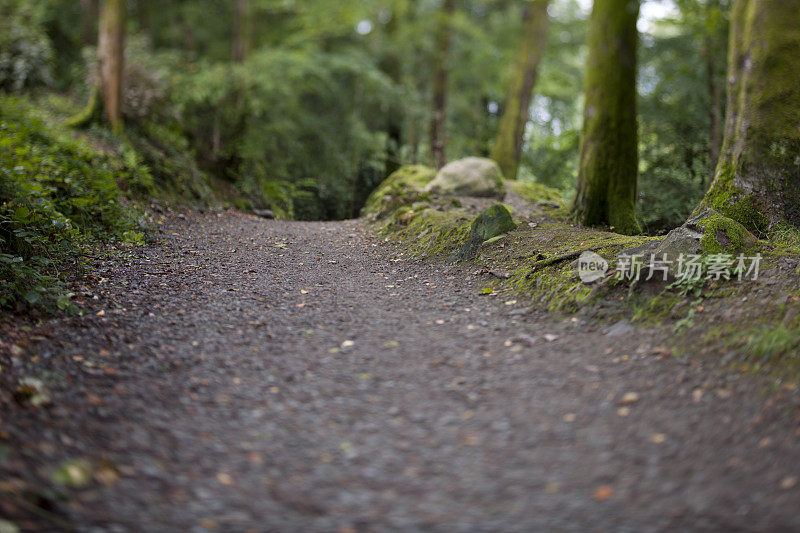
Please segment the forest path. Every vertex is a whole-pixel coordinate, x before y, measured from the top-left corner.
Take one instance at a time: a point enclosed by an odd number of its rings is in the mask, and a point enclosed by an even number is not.
[[[798,474],[800,470],[797,409],[765,392],[761,381],[722,373],[705,363],[663,357],[650,331],[637,329],[617,336],[574,320],[559,321],[496,297],[482,296],[474,264],[448,269],[438,263],[403,261],[398,246],[378,239],[361,221],[318,223],[267,221],[237,213],[193,214],[167,220],[163,242],[101,267],[102,309],[39,332],[45,338],[29,348],[62,379],[51,384],[52,409],[15,409],[3,416],[14,450],[4,468],[8,476],[44,471],[67,458],[87,458],[99,469],[98,482],[74,492],[65,512],[80,531],[364,531],[703,530],[800,529]]]

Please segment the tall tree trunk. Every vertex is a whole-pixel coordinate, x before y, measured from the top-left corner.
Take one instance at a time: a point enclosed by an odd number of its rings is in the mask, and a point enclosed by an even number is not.
[[[490,157],[497,162],[507,179],[516,179],[517,172],[522,149],[525,128],[529,115],[529,110],[538,67],[545,48],[548,23],[547,9],[549,0],[534,0],[526,7],[522,43],[513,67],[510,88],[501,120],[496,140]]]
[[[100,88],[105,116],[115,133],[122,133],[122,98],[124,59],[125,14],[125,0],[105,0],[101,9],[98,53],[100,76]]]
[[[718,80],[715,59],[715,48],[711,38],[706,40],[707,68],[707,86],[709,102],[709,156],[711,169],[716,168],[719,158],[722,140],[722,88]]]
[[[249,19],[248,0],[235,0],[233,23],[232,60],[235,63],[242,63],[246,60],[249,49]]]
[[[97,24],[99,9],[99,0],[80,0],[81,12],[81,33],[84,46],[85,45],[92,45],[97,43]]]
[[[762,234],[772,225],[782,223],[800,225],[800,86],[796,81],[800,68],[800,12],[796,0],[736,0],[732,11],[729,47],[728,97],[723,146],[712,184],[700,207],[709,207],[739,222],[752,231]]]
[[[442,168],[446,163],[445,149],[446,145],[446,118],[447,84],[449,70],[448,65],[448,59],[452,30],[452,20],[455,9],[455,0],[444,0],[444,4],[438,15],[439,19],[439,24],[434,61],[433,76],[433,115],[431,125],[431,154],[436,168]]]
[[[638,169],[636,108],[636,52],[638,36],[637,27],[639,0],[595,0],[589,24],[589,50],[585,86],[584,122],[581,143],[577,192],[571,208],[574,219],[586,225],[610,225],[619,233],[634,234],[641,231],[635,216],[635,205]]]
[[[384,174],[389,176],[400,167],[404,115],[403,111],[404,105],[398,102],[389,106],[386,116],[386,132],[387,136],[386,151],[386,158]],[[400,22],[400,2],[395,2],[392,6],[392,15],[385,28],[385,34],[388,45],[381,58],[379,64],[380,69],[398,86],[402,84],[403,62],[399,52],[392,45],[397,36],[397,32]]]

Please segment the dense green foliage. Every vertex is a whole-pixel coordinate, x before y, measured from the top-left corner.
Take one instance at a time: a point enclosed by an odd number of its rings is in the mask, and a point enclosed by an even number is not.
[[[202,174],[210,174],[225,180],[244,197],[238,206],[269,207],[281,216],[309,219],[355,217],[372,189],[401,164],[430,164],[428,129],[431,113],[432,63],[435,45],[437,1],[379,0],[248,1],[247,58],[238,64],[231,60],[235,3],[219,0],[199,2],[129,2],[128,41],[124,113],[161,187],[184,192],[185,185],[171,186],[168,174],[176,169],[158,167],[151,153],[167,150],[174,140],[179,152],[198,156],[189,180],[192,198],[207,198],[211,193]],[[679,224],[701,197],[709,182],[712,143],[721,141],[710,133],[711,81],[724,90],[728,0],[681,0],[675,3],[670,19],[651,23],[641,39],[639,66],[640,191],[636,214],[648,232],[659,233]],[[453,17],[446,132],[448,159],[488,154],[497,133],[522,32],[523,3],[510,0],[466,0],[459,3]],[[577,177],[588,10],[576,0],[553,0],[549,8],[550,27],[525,137],[519,178],[558,187],[569,198]],[[9,92],[44,86],[69,88],[86,99],[87,66],[93,64],[94,46],[82,47],[80,3],[66,0],[0,0],[5,31],[0,49],[0,87]]]
[[[50,84],[53,80],[52,66],[54,53],[52,44],[45,31],[43,10],[35,3],[1,0],[0,5],[0,90],[17,92]]]
[[[206,65],[195,74],[182,77],[177,91],[179,113],[185,118],[183,125],[196,147],[204,146],[211,150],[200,154],[206,163],[236,183],[242,192],[256,204],[263,201],[279,215],[304,219],[326,219],[356,216],[367,192],[383,178],[385,135],[377,129],[382,107],[401,96],[386,77],[363,56],[283,50],[265,50],[253,55],[244,65],[217,64]]]
[[[60,278],[79,269],[81,254],[97,241],[142,242],[140,222],[132,211],[122,205],[118,181],[133,187],[148,184],[151,178],[144,167],[132,164],[127,158],[104,152],[92,146],[88,141],[76,138],[57,126],[50,125],[28,105],[14,98],[4,97],[0,99],[0,308],[14,304],[66,308],[72,306]]]

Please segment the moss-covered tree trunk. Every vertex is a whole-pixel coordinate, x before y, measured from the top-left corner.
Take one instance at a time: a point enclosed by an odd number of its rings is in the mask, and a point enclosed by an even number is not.
[[[102,5],[100,20],[98,47],[98,53],[100,77],[100,89],[105,115],[114,132],[118,133],[122,132],[122,101],[124,58],[125,17],[126,11],[125,0],[105,0]]]
[[[438,15],[439,19],[433,70],[433,114],[431,124],[431,154],[436,168],[442,168],[446,163],[445,147],[446,143],[446,111],[448,70],[448,59],[452,30],[452,20],[455,9],[456,0],[444,0],[444,3]]]
[[[717,73],[717,68],[714,51],[715,47],[712,39],[710,37],[706,39],[706,63],[707,87],[709,103],[709,154],[710,168],[714,169],[718,163],[722,141],[722,113],[723,95],[721,77]],[[706,186],[705,177],[702,181],[702,185]]]
[[[97,56],[97,71],[94,75],[88,103],[82,111],[65,122],[68,127],[84,127],[90,124],[104,121],[108,122],[115,133],[121,133],[123,125],[122,114],[122,102],[124,58],[125,12],[125,0],[104,0],[100,5],[99,23],[97,41],[98,45]]]
[[[528,120],[530,104],[539,64],[545,48],[548,22],[547,9],[549,0],[534,0],[526,7],[522,43],[513,67],[510,88],[491,156],[499,165],[506,179],[515,179],[522,149],[525,126]]]
[[[707,207],[739,222],[752,231],[762,235],[772,224],[787,223],[800,226],[800,84],[797,77],[800,72],[800,7],[797,0],[736,0],[731,16],[727,109],[723,145],[711,187],[700,207]]]
[[[589,51],[586,69],[584,120],[580,151],[578,187],[571,209],[575,219],[586,225],[609,225],[622,234],[639,234],[640,228],[635,217],[635,203],[638,169],[636,110],[636,53],[638,36],[637,27],[639,0],[595,0],[589,24]]]

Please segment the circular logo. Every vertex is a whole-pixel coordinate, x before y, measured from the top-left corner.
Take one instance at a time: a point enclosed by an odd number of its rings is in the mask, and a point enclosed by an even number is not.
[[[578,273],[581,280],[585,283],[590,283],[601,279],[605,276],[608,269],[608,262],[597,253],[590,251],[584,251],[578,259]]]

